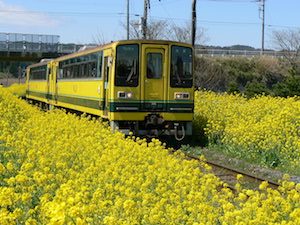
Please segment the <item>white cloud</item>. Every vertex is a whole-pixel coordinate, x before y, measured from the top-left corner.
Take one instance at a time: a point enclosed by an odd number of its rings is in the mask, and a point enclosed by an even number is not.
[[[38,27],[47,26],[54,26],[58,24],[58,21],[53,19],[44,13],[41,13],[30,11],[27,9],[20,6],[6,3],[4,0],[0,0],[0,24],[11,25],[15,25],[33,27],[40,26]]]

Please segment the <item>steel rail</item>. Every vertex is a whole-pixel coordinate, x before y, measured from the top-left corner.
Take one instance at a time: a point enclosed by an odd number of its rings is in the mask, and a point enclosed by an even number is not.
[[[237,175],[240,174],[243,176],[243,181],[248,181],[249,183],[253,182],[253,184],[257,187],[253,189],[258,189],[259,186],[261,182],[266,181],[268,182],[268,187],[273,189],[277,189],[280,185],[280,184],[271,180],[266,179],[237,169],[222,165],[218,163],[206,160],[204,162],[211,166],[213,170],[221,172],[221,174],[216,174],[216,171],[215,174],[216,176],[226,183],[227,183],[226,177],[231,177],[231,181],[233,180],[237,181]],[[189,154],[185,154],[187,158],[192,159],[199,161],[201,160],[197,157]],[[228,184],[230,187],[231,185],[230,189],[235,189],[232,185]]]

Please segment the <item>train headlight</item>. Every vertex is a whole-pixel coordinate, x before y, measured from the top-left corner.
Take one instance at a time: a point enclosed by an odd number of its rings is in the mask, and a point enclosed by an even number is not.
[[[129,99],[133,98],[133,94],[134,93],[130,92],[119,91],[118,94],[118,98],[121,99]]]
[[[175,92],[174,97],[176,100],[185,100],[190,99],[190,94],[186,92]]]
[[[133,94],[131,92],[127,92],[129,93],[125,93],[127,94],[127,98],[132,98],[133,96]]]

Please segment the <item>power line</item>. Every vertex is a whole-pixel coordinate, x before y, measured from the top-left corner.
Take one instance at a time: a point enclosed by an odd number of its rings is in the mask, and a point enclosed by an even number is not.
[[[0,14],[2,13],[6,13],[25,14],[44,14],[68,16],[113,16],[117,15],[124,16],[127,14],[125,13],[116,12],[114,13],[110,13],[92,12],[74,12],[68,11],[70,12],[64,11],[56,11],[58,12],[52,11],[31,11],[13,10],[0,10]],[[134,16],[139,16],[139,14],[130,14]]]
[[[258,1],[256,0],[198,0],[201,1],[216,2],[224,2],[233,3],[231,2],[240,3],[255,3]]]
[[[177,25],[174,21],[170,16],[170,15],[169,11],[165,8],[163,4],[159,4],[161,7],[163,9],[170,19],[170,20],[173,25],[173,26],[177,26]]]
[[[203,2],[217,2],[232,3],[258,3],[256,2],[260,0],[198,0],[196,1]],[[179,1],[183,1],[186,2],[186,0],[168,0],[170,1],[165,0],[164,2],[163,0],[163,4],[167,4],[174,3]],[[152,5],[157,5],[160,3],[152,3]]]
[[[261,24],[262,23],[256,22],[251,22],[243,21],[245,22],[227,21],[223,21],[207,20],[203,20],[197,19],[197,22],[209,24],[216,25],[238,25],[245,26],[243,25],[250,26],[260,26]],[[165,20],[169,20],[174,23],[174,20],[190,21],[189,19],[176,17],[168,17],[152,16],[152,18],[155,18],[160,20],[164,19]],[[266,27],[270,27],[287,28],[300,29],[300,27],[299,26],[287,25],[268,24],[267,24],[265,24]]]
[[[59,12],[51,11],[32,11],[10,10],[0,10],[0,16],[2,12],[3,13],[27,14],[49,14],[53,15],[72,16],[84,16],[82,17],[97,16],[104,17],[117,16],[126,17],[127,13],[117,12],[111,13],[91,12],[87,12],[57,11]],[[261,23],[255,22],[251,22],[243,21],[245,22],[227,21],[223,21],[205,20],[201,20],[197,19],[197,23],[198,22],[215,25],[236,25],[257,26],[261,25]],[[266,24],[265,25],[266,27],[279,28],[287,28],[299,29],[300,27],[298,26],[288,25]],[[177,17],[169,17],[151,16],[151,18],[170,20],[175,20],[190,21],[190,19]],[[142,16],[140,14],[136,13],[130,13],[130,16],[138,17]]]
[[[223,25],[221,24],[227,25],[225,24],[230,25],[260,25],[260,23],[254,22],[241,22],[225,21],[218,21],[202,20],[196,20],[203,23],[214,24],[219,24]]]
[[[174,3],[179,1],[183,1],[186,2],[186,0],[165,0],[162,2],[157,2],[151,3],[151,6],[154,6],[162,4],[167,4]]]

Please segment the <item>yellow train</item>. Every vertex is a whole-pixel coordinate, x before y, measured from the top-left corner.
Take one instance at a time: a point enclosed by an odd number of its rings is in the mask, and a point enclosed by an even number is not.
[[[174,135],[178,141],[188,135],[192,135],[192,124],[194,105],[193,70],[193,49],[191,45],[183,43],[166,41],[130,40],[115,42],[88,50],[75,53],[29,66],[27,70],[27,83],[26,99],[38,102],[48,108],[61,107],[99,116],[109,121],[112,129],[117,129],[127,134],[131,132],[136,135],[147,136]]]

